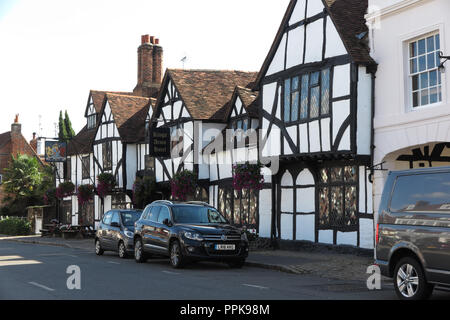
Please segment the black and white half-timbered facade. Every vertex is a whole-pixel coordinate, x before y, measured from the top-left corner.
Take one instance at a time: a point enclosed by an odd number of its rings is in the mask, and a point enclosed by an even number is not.
[[[257,231],[258,227],[258,204],[259,194],[258,190],[249,190],[245,189],[241,191],[234,190],[233,185],[233,165],[238,164],[253,163],[257,163],[258,159],[258,129],[259,125],[258,106],[258,93],[249,88],[240,87],[236,87],[229,103],[228,111],[224,114],[227,125],[220,135],[204,148],[204,155],[209,155],[209,184],[210,204],[218,208],[226,217],[230,222],[238,226],[244,226],[251,230]]]
[[[94,177],[102,173],[108,173],[113,174],[116,180],[116,189],[114,193],[102,199],[95,195],[95,209],[96,223],[100,220],[104,212],[108,211],[112,208],[132,208],[132,191],[139,165],[142,170],[143,163],[145,168],[145,123],[148,119],[152,99],[149,98],[106,93],[94,141],[92,146],[93,150],[93,159]]]
[[[246,87],[256,79],[256,73],[235,71],[203,70],[187,70],[167,69],[157,101],[157,106],[152,121],[152,128],[170,128],[172,153],[170,157],[157,157],[155,161],[156,182],[167,186],[174,174],[186,170],[193,171],[197,176],[200,186],[195,195],[196,200],[208,201],[212,198],[209,192],[209,184],[210,174],[209,157],[204,157],[202,153],[203,148],[222,132],[226,125],[225,115],[229,110],[229,100],[236,86]]]
[[[371,172],[372,144],[373,87],[376,65],[370,57],[365,41],[368,32],[363,19],[367,9],[367,1],[353,0],[291,0],[272,47],[263,65],[257,81],[260,97],[260,114],[259,123],[262,130],[260,148],[262,159],[279,157],[279,170],[272,176],[271,187],[260,191],[260,235],[285,240],[301,240],[340,245],[350,245],[368,248],[373,248],[373,219],[371,183],[369,177]]]

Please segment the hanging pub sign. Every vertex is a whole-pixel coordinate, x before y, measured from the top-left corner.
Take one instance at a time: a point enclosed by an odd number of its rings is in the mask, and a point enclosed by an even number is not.
[[[50,141],[45,141],[45,161],[54,163],[55,162],[65,162],[67,154],[66,155],[67,146],[66,142]]]
[[[160,157],[167,158],[171,156],[170,143],[170,128],[153,128],[150,132],[150,156],[155,157]]]

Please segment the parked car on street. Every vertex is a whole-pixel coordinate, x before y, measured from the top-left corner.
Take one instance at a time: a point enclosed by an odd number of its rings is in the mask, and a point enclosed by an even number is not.
[[[394,172],[390,172],[383,191],[376,230],[376,263],[380,268],[383,275],[393,278],[395,290],[400,299],[411,300],[428,298],[432,294],[433,288],[450,290],[450,167],[440,167]]]
[[[164,200],[154,202],[145,208],[141,217],[136,223],[134,238],[135,258],[136,262],[142,263],[153,254],[166,256],[170,257],[170,263],[175,268],[181,268],[188,262],[205,260],[225,262],[231,266],[239,268],[243,266],[248,255],[248,240],[245,232],[240,229],[229,224],[222,214],[209,204],[201,202],[190,202],[178,203]]]
[[[134,224],[140,217],[143,211],[139,210],[126,210],[119,209],[115,210],[111,210],[105,213],[96,233],[95,240],[95,251],[97,255],[102,255],[106,251],[113,251],[118,252],[121,258],[125,258],[131,255],[132,257],[134,250],[134,243],[133,239],[134,235]]]

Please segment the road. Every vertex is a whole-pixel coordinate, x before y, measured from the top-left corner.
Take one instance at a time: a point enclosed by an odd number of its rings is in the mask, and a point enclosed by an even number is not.
[[[366,288],[365,283],[333,280],[305,275],[297,275],[256,268],[231,269],[224,264],[206,263],[192,264],[181,270],[172,269],[166,259],[152,259],[143,264],[138,264],[132,259],[120,259],[115,253],[106,253],[101,257],[85,250],[32,244],[26,244],[0,240],[0,299],[41,299],[45,300],[64,299],[102,299],[201,300],[284,300],[375,299],[396,299],[392,286],[385,287],[377,291],[370,291]],[[67,279],[71,275],[65,272],[70,265],[80,266],[81,274],[81,289],[68,290]],[[449,299],[450,295],[446,293],[438,293],[435,298]]]

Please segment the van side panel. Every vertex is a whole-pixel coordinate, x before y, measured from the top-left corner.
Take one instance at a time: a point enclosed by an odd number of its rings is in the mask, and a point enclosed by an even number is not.
[[[449,171],[439,173],[435,171],[429,173],[425,172],[391,173],[384,189],[379,214],[379,242],[376,249],[377,259],[381,261],[380,265],[387,261],[391,264],[391,257],[400,249],[408,249],[418,257],[424,268],[427,276],[427,280],[431,282],[450,283],[450,205],[448,210],[445,202],[447,189],[438,186],[432,182],[434,178],[440,177],[441,183],[447,184],[447,179],[443,180],[442,177],[448,175]],[[394,210],[395,204],[390,205],[393,198],[399,199],[399,194],[407,198],[406,205]],[[450,193],[447,200],[450,202]],[[410,200],[417,198],[416,202]]]

